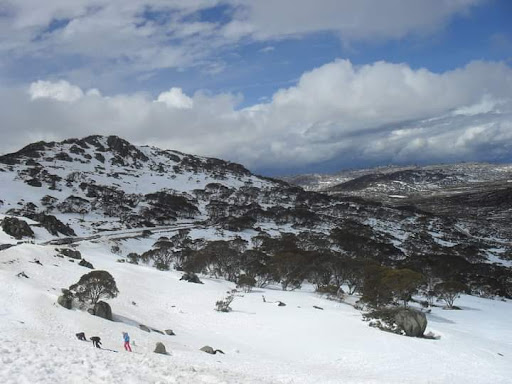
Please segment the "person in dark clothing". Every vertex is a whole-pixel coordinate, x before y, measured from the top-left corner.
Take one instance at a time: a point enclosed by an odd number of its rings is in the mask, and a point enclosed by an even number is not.
[[[92,342],[94,347],[98,348],[102,348],[100,346],[101,344],[100,337],[94,336],[96,337],[91,337],[90,339]]]
[[[76,336],[79,340],[83,341],[87,341],[86,336],[85,338],[85,333],[83,332],[79,332],[81,333],[77,333]]]

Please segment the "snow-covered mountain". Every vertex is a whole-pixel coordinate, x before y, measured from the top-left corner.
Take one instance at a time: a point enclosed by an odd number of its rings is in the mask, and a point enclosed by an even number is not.
[[[372,173],[346,181],[330,187],[329,192],[363,190],[374,195],[385,194],[399,194],[414,195],[437,192],[455,188],[469,188],[482,183],[497,182],[506,182],[512,179],[512,165],[470,164],[457,164],[459,165],[421,167],[397,170],[392,172]]]
[[[497,273],[492,269],[510,265],[512,255],[510,226],[506,224],[512,216],[509,184],[510,166],[471,165],[444,168],[406,169],[365,175],[331,188],[329,195],[306,191],[281,181],[255,176],[239,164],[150,147],[137,147],[118,137],[91,136],[81,139],[71,139],[60,142],[30,144],[18,152],[0,156],[0,213],[34,220],[52,236],[92,236],[103,231],[133,231],[185,223],[190,225],[214,227],[241,237],[252,244],[251,238],[257,235],[275,237],[287,232],[303,238],[316,236],[328,244],[323,246],[309,244],[309,248],[350,253],[356,243],[362,251],[357,257],[372,257],[390,265],[426,263],[429,258],[456,257],[470,263],[469,267],[490,278]],[[404,184],[411,189],[435,190],[437,194],[422,193],[389,202],[378,197],[403,193]],[[459,188],[458,195],[450,194],[440,204],[439,193],[449,188]],[[470,195],[459,192],[469,183],[474,183]],[[476,198],[475,185],[483,186],[483,196]],[[342,239],[333,240],[335,229],[343,233]],[[500,187],[485,195],[489,188],[501,182]],[[484,219],[488,226],[480,225]]]
[[[333,175],[310,174],[284,178],[282,179],[310,191],[316,191],[339,197],[356,197],[397,207],[410,206],[438,216],[464,220],[466,225],[470,226],[473,232],[479,232],[484,237],[494,233],[506,240],[512,237],[511,228],[509,224],[512,220],[512,164],[460,163],[425,166],[393,166],[343,171]],[[481,226],[482,221],[487,226]]]
[[[167,224],[175,221],[179,218],[198,219],[206,217],[206,208],[194,193],[198,191],[214,195],[218,186],[233,191],[255,188],[271,188],[275,183],[254,176],[242,166],[216,159],[188,155],[173,151],[166,151],[151,147],[136,147],[117,137],[91,136],[83,139],[72,139],[57,143],[34,143],[17,152],[0,157],[1,212],[23,213],[32,211],[63,214],[62,218],[78,233],[90,233],[93,228],[107,229],[136,227]]]
[[[441,189],[411,197],[406,204],[373,196],[336,192],[327,194],[307,191],[282,181],[256,176],[239,164],[150,147],[135,146],[118,137],[93,136],[59,142],[31,144],[17,152],[0,156],[0,291],[0,380],[7,383],[30,382],[144,382],[313,383],[364,382],[507,382],[510,374],[506,358],[512,353],[508,323],[511,303],[487,298],[512,298],[511,236],[505,224],[510,222],[510,196],[497,177],[482,180],[493,171],[489,169],[478,179],[481,189],[455,195],[446,193],[454,184],[421,170],[401,170],[400,182],[413,184],[429,178],[434,185],[445,183],[446,203],[435,205]],[[360,279],[365,266],[377,264],[390,270],[405,268],[420,272],[434,281],[458,280],[466,284],[466,294],[459,303],[463,311],[445,311],[439,306],[430,307],[428,330],[441,340],[412,339],[369,328],[361,319],[360,306],[352,306],[361,295],[346,294],[342,300],[314,291],[337,280],[344,284],[343,270],[336,267],[339,261]],[[91,268],[110,271],[121,292],[111,302],[114,322],[103,320],[75,306],[70,311],[57,304],[57,298]],[[122,331],[128,331],[136,342],[133,354],[91,349],[91,345],[75,340],[75,332],[101,336],[106,349],[119,350]],[[256,287],[252,292],[235,292],[232,313],[214,312],[214,303],[233,290],[241,275],[251,276]],[[204,285],[180,281],[182,270],[198,273]],[[164,342],[172,356],[152,354],[155,342]],[[468,350],[485,368],[466,369]],[[198,350],[207,344],[227,354],[214,357]],[[420,289],[412,306],[424,300]],[[177,336],[161,334],[164,329],[173,329]],[[353,179],[353,192],[362,180]],[[496,175],[506,174],[507,169],[496,169]]]
[[[300,186],[307,190],[329,192],[356,192],[372,198],[377,198],[392,194],[411,194],[430,193],[449,188],[474,186],[480,183],[503,181],[512,183],[512,164],[466,163],[458,163],[454,164],[443,164],[424,166],[391,166],[341,171],[335,174],[308,174],[285,177],[281,178],[292,184]]]

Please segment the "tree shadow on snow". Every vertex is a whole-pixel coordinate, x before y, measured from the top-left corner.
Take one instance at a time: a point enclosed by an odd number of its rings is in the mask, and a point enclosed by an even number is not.
[[[427,314],[427,318],[429,322],[430,321],[440,323],[453,324],[457,324],[453,321],[433,314]]]
[[[462,310],[477,311],[483,311],[480,309],[471,307],[461,306],[457,306]]]
[[[165,335],[165,332],[163,331],[148,325],[124,316],[113,314],[112,319],[112,321],[116,322],[120,322],[129,326],[135,327],[136,328],[145,332],[151,333],[155,332],[160,334]]]
[[[132,326],[139,328],[139,324],[141,324],[141,323],[127,317],[119,315],[113,314],[112,316],[112,320],[115,322],[119,322]]]
[[[257,313],[255,312],[250,312],[241,310],[237,310],[233,309],[234,310],[229,311],[235,313],[240,313],[254,315]]]

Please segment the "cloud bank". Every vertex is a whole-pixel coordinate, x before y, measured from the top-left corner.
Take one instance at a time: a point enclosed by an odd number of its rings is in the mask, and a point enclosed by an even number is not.
[[[224,34],[229,37],[250,36],[256,39],[263,40],[322,31],[337,31],[345,40],[392,39],[399,39],[411,34],[429,34],[441,28],[454,16],[467,13],[471,8],[485,2],[485,0],[425,0],[389,0],[385,1],[373,0],[322,0],[313,2],[308,0],[234,0],[229,2],[238,6],[232,21],[224,29]]]
[[[379,62],[357,67],[347,60],[336,60],[303,74],[294,86],[278,90],[268,102],[245,108],[238,108],[242,96],[233,94],[212,94],[203,92],[187,95],[179,88],[173,87],[154,98],[147,94],[139,93],[104,96],[96,89],[82,89],[65,81],[36,81],[27,88],[4,89],[0,91],[0,112],[3,116],[1,152],[12,151],[32,140],[77,137],[92,134],[115,134],[139,144],[154,144],[163,148],[223,158],[240,162],[256,170],[301,170],[325,162],[335,163],[338,168],[356,165],[398,162],[402,163],[468,160],[511,161],[512,147],[512,69],[504,63],[486,62],[473,62],[462,68],[438,74],[424,69],[411,69],[408,65]]]
[[[152,73],[167,69],[199,68],[210,73],[223,70],[225,66],[217,55],[244,42],[266,42],[326,31],[338,34],[343,41],[400,39],[407,36],[431,34],[441,29],[453,18],[465,14],[488,0],[386,0],[278,0],[94,0],[5,0],[0,3],[0,54],[3,58],[0,69],[6,76],[17,72],[20,62],[37,67],[48,75],[63,75],[83,85],[90,84],[93,78],[118,83],[134,75]],[[213,18],[204,16],[209,12],[218,15]]]

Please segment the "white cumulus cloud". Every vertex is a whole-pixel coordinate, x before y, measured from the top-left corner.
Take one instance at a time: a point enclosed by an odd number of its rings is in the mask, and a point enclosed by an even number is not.
[[[39,81],[32,83],[29,88],[29,93],[32,100],[40,98],[47,98],[54,99],[59,101],[72,102],[77,100],[84,96],[84,92],[78,87],[70,84],[69,82],[62,80],[55,82],[45,81],[39,80]]]
[[[96,91],[86,93],[76,86],[63,81],[54,82],[40,81],[31,84],[29,94],[16,90],[0,90],[0,113],[3,117],[1,132],[6,139],[0,145],[3,151],[16,149],[31,139],[61,139],[92,134],[115,134],[139,144],[154,144],[161,147],[237,161],[257,169],[296,169],[324,162],[337,163],[339,167],[380,163],[401,162],[510,159],[512,140],[512,69],[504,63],[488,62],[473,62],[463,67],[442,73],[434,73],[425,69],[413,69],[407,65],[381,62],[357,66],[346,60],[336,60],[303,74],[294,86],[279,90],[266,102],[239,109],[240,95],[197,92],[192,95],[185,94],[182,89],[174,87],[154,98],[140,93],[103,96]]]
[[[172,107],[180,109],[189,109],[193,107],[193,101],[190,97],[183,93],[182,88],[172,87],[169,91],[165,92],[159,94],[156,101],[159,102],[165,103],[168,107]]]

